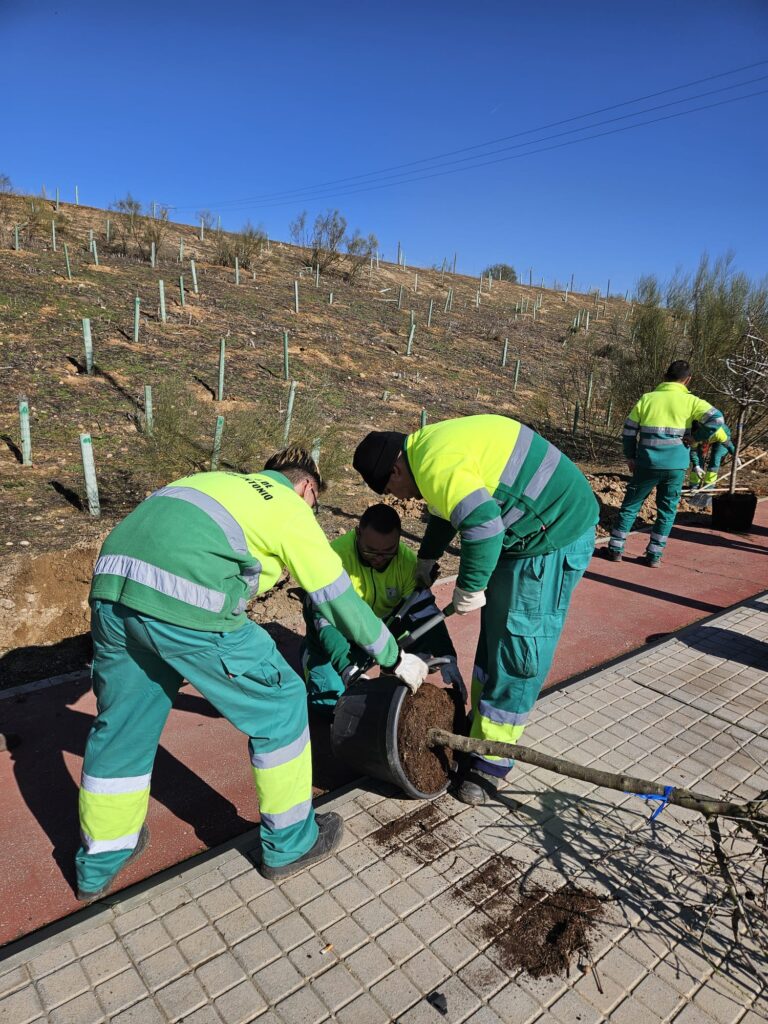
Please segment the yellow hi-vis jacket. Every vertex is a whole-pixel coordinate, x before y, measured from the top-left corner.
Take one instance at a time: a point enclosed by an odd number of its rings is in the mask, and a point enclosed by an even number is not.
[[[185,477],[153,493],[112,530],[104,542],[94,570],[90,598],[117,602],[166,622],[193,629],[228,632],[239,628],[246,623],[245,607],[249,597],[269,591],[287,567],[322,616],[385,667],[397,660],[397,644],[386,627],[357,595],[338,555],[333,551],[310,508],[294,490],[290,481],[278,472],[266,471],[255,474],[212,472]]]
[[[689,462],[688,450],[683,443],[683,436],[690,430],[693,419],[700,422],[702,431],[708,436],[725,423],[722,414],[707,401],[690,393],[684,384],[677,382],[663,382],[653,391],[644,394],[632,409],[624,424],[622,441],[625,457],[636,461],[638,467],[660,470],[686,470]]]

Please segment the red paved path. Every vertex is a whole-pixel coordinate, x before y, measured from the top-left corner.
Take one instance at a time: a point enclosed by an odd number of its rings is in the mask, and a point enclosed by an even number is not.
[[[0,945],[79,909],[72,893],[72,859],[77,841],[76,800],[82,753],[95,706],[86,679],[78,684],[63,684],[21,697],[0,699],[0,732],[19,734],[20,744],[0,757]],[[675,527],[662,567],[653,571],[635,562],[647,543],[643,535],[629,537],[626,561],[615,565],[595,557],[577,593],[547,686],[549,686],[639,647],[660,634],[671,632],[768,588],[768,502],[761,502],[752,534],[736,537],[692,527]],[[153,838],[149,850],[121,879],[129,885],[252,827],[258,818],[244,739],[190,687],[183,689],[165,730],[154,773],[149,820]],[[315,781],[322,789],[334,788],[350,777],[332,764],[327,749],[327,728],[315,729]],[[470,676],[478,624],[477,616],[449,621],[465,675]],[[438,587],[439,604],[448,603],[451,586]]]

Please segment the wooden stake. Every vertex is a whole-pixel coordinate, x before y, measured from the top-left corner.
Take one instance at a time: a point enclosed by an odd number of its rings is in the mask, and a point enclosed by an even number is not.
[[[89,513],[95,517],[100,516],[100,504],[94,459],[91,435],[83,432],[79,437]]]

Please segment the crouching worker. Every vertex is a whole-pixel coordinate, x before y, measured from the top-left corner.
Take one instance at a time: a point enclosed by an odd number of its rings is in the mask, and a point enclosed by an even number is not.
[[[398,636],[415,629],[438,611],[431,591],[416,584],[416,555],[401,539],[401,523],[398,513],[388,505],[378,504],[367,508],[357,527],[332,541],[331,548],[337,553],[357,593],[381,620],[385,620]],[[310,706],[316,709],[332,710],[348,683],[370,659],[366,651],[353,643],[321,613],[308,597],[304,609],[307,633],[301,652]],[[449,685],[455,686],[466,700],[466,692],[457,666],[456,653],[444,623],[440,622],[417,640],[414,647],[423,657],[447,657],[448,661],[441,668],[442,679]]]
[[[435,423],[408,435],[394,432],[371,432],[358,446],[352,463],[372,490],[405,498],[423,497],[429,506],[430,516],[419,553],[417,581],[428,582],[434,565],[458,531],[461,537],[461,558],[452,603],[457,615],[481,609],[481,627],[472,679],[472,737],[512,743],[518,742],[549,670],[573,591],[585,571],[593,551],[598,504],[585,477],[565,455],[527,426],[502,416],[481,415]],[[472,805],[487,802],[511,767],[510,760],[472,755],[462,763],[457,798]]]
[[[423,661],[399,653],[393,636],[359,597],[312,513],[325,486],[315,463],[303,449],[288,449],[272,457],[262,473],[209,472],[186,477],[154,492],[109,533],[97,558],[90,595],[94,647],[93,676],[98,712],[86,745],[79,802],[82,845],[75,856],[79,899],[89,903],[107,893],[119,871],[142,851],[148,841],[146,818],[153,764],[161,732],[183,679],[191,681],[219,712],[247,736],[261,819],[262,873],[270,879],[281,879],[328,856],[340,843],[344,824],[336,814],[314,815],[311,796],[311,760],[304,684],[277,650],[269,635],[245,615],[248,599],[273,587],[285,567],[308,593],[319,614],[415,689],[427,674]]]
[[[720,467],[726,455],[733,458],[735,454],[735,447],[732,442],[730,428],[724,423],[712,434],[695,419],[691,426],[690,445],[691,468],[689,478],[689,485],[694,486],[714,487],[717,482]],[[706,442],[710,446],[705,456],[703,447]]]

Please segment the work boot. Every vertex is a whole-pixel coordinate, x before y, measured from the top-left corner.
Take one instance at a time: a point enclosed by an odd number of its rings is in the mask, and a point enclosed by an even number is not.
[[[650,568],[658,568],[660,564],[660,556],[656,556],[646,553],[641,560],[642,564]]]
[[[316,842],[308,852],[296,860],[287,864],[278,866],[271,866],[262,863],[259,868],[260,872],[265,878],[275,881],[281,881],[314,865],[330,856],[339,846],[343,836],[344,828],[343,819],[335,812],[316,815],[319,832]]]
[[[108,893],[118,875],[132,862],[136,860],[142,854],[149,844],[150,834],[149,827],[145,823],[140,831],[136,846],[121,867],[100,889],[93,891],[83,890],[78,887],[77,894],[77,900],[87,905],[100,899]]]
[[[481,771],[477,769],[468,769],[460,776],[461,780],[455,794],[457,799],[469,805],[482,805],[492,801],[498,792],[502,779],[498,777]]]
[[[622,551],[609,547],[602,548],[602,557],[613,562],[621,562],[623,555]]]

